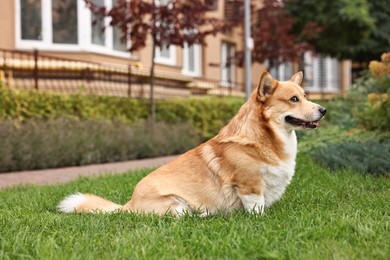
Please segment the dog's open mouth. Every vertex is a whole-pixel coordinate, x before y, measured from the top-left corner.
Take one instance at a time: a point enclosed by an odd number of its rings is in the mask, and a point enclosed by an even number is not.
[[[292,125],[296,126],[300,126],[304,128],[308,128],[313,129],[317,128],[319,125],[319,120],[313,121],[304,121],[300,119],[295,118],[291,116],[286,116],[285,119],[286,122]]]

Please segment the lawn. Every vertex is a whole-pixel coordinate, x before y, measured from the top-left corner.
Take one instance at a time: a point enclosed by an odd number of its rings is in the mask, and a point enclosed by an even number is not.
[[[390,259],[390,182],[388,178],[367,176],[347,170],[332,172],[318,166],[309,157],[299,154],[296,175],[281,200],[275,204],[262,216],[238,212],[225,216],[221,215],[204,218],[196,216],[185,216],[179,219],[168,216],[163,217],[129,214],[96,215],[78,214],[65,215],[57,212],[56,206],[63,197],[77,191],[95,193],[119,203],[125,203],[129,198],[135,185],[149,170],[142,170],[114,176],[105,176],[93,179],[83,178],[71,183],[62,185],[39,187],[31,186],[0,190],[0,259],[200,259],[378,259]]]

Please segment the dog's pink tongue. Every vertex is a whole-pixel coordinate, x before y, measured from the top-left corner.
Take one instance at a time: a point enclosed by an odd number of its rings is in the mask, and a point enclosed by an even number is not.
[[[310,124],[317,127],[318,125],[319,127],[319,121],[312,121],[314,122],[310,122]]]

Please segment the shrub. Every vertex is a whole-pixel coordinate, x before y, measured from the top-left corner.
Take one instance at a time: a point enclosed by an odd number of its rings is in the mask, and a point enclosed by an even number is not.
[[[386,131],[390,130],[390,74],[380,77],[373,77],[368,74],[361,78],[354,84],[353,88],[348,97],[349,104],[352,115],[355,119],[354,121],[358,126],[370,131],[373,130]]]
[[[359,114],[359,124],[363,127],[368,130],[390,131],[390,98],[386,99],[388,100],[383,100],[377,104],[367,103],[363,112]]]
[[[388,53],[383,53],[381,56],[381,62],[375,61],[371,61],[369,64],[369,68],[372,75],[376,77],[381,77],[387,74],[390,74],[390,52],[386,52]]]
[[[343,129],[336,125],[332,126],[324,127],[320,125],[320,127],[313,131],[297,131],[296,133],[298,137],[299,142],[298,143],[300,152],[309,152],[316,148],[324,146],[331,143],[338,143],[343,142],[346,138],[350,138],[349,134],[348,134],[347,130]]]
[[[345,168],[349,168],[357,172],[372,174],[377,176],[381,175],[390,176],[390,139],[386,139],[382,141],[374,140],[368,140],[363,142],[357,141],[346,141],[339,143],[332,143],[325,146],[315,148],[310,153],[317,162],[323,166],[335,170]]]
[[[338,97],[328,101],[322,102],[328,111],[325,119],[322,123],[322,125],[329,126],[334,126],[336,125],[344,129],[351,129],[357,127],[362,127],[368,130],[375,130],[388,131],[390,113],[389,115],[390,74],[380,77],[374,77],[368,72],[367,72],[355,82],[346,98]]]
[[[126,98],[94,95],[70,94],[69,95],[31,90],[3,89],[0,92],[0,119],[14,119],[23,120],[31,118],[41,118],[45,119],[63,117],[69,117],[82,119],[113,120],[119,120],[125,122],[133,122],[138,120],[147,118],[148,114],[148,105],[143,100]]]
[[[156,116],[158,121],[171,122],[173,123],[178,122],[189,122],[196,128],[198,132],[204,139],[208,139],[216,135],[223,126],[227,124],[236,113],[244,101],[242,99],[232,98],[216,98],[206,97],[208,98],[196,99],[196,98],[184,100],[183,99],[159,100],[156,105]]]
[[[11,89],[0,89],[0,119],[16,119],[21,121],[32,118],[46,119],[67,117],[76,119],[121,121],[125,123],[131,123],[141,120],[147,119],[149,115],[149,104],[147,100],[119,97],[73,94],[69,95],[35,91],[31,91]],[[156,100],[156,120],[171,123],[185,122],[192,124],[203,139],[207,139],[215,135],[220,129],[224,125],[232,118],[244,101],[242,98],[227,98],[210,97],[206,98],[175,99],[163,100]]]
[[[152,125],[148,122],[140,123],[140,122],[129,125],[119,121],[113,122],[88,120],[84,121],[62,118],[46,120],[31,119],[23,122],[8,120],[0,122],[0,172],[47,168],[119,161],[147,157],[168,155],[181,153],[199,144],[199,138],[191,125],[183,123],[167,124],[159,122]]]
[[[356,127],[357,123],[357,119],[355,115],[359,110],[360,106],[356,106],[356,104],[363,103],[365,102],[358,99],[360,98],[350,97],[346,98],[340,97],[336,97],[331,100],[327,101],[316,102],[327,108],[327,113],[325,117],[321,122],[321,128],[326,127],[330,127],[337,126],[343,129],[350,129]]]

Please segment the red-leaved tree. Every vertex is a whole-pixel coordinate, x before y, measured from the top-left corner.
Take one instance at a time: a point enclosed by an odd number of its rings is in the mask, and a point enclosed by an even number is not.
[[[255,21],[252,25],[252,33],[254,41],[254,48],[252,52],[252,57],[255,62],[263,63],[267,60],[270,68],[277,66],[282,63],[291,62],[299,62],[305,51],[313,51],[314,47],[308,43],[308,40],[316,37],[321,28],[313,23],[309,24],[298,34],[293,34],[293,26],[295,21],[293,17],[290,17],[284,9],[284,5],[283,1],[277,0],[264,0],[264,6],[255,12],[256,14]]]
[[[122,35],[121,40],[124,42],[130,40],[131,42],[130,52],[139,50],[145,47],[148,37],[152,36],[152,64],[150,74],[151,91],[150,96],[150,110],[153,121],[155,117],[154,92],[154,69],[155,47],[164,48],[170,45],[175,45],[183,47],[187,43],[189,47],[194,44],[206,45],[205,38],[209,35],[213,35],[228,30],[231,26],[226,21],[206,15],[217,0],[145,0],[118,0],[115,6],[109,9],[103,6],[96,5],[93,0],[85,0],[90,10],[96,15],[101,18],[110,17],[110,25],[121,29]]]
[[[268,69],[275,67],[282,63],[293,62],[300,62],[305,51],[314,51],[314,48],[308,41],[315,38],[322,29],[314,23],[307,24],[303,30],[297,34],[293,32],[293,27],[295,22],[294,18],[288,15],[284,8],[284,1],[280,0],[264,0],[261,8],[253,10],[252,15],[252,19],[251,32],[254,43],[254,47],[252,51],[252,62],[264,63],[268,62]],[[243,59],[243,52],[238,52],[237,56],[238,65],[242,65]]]

